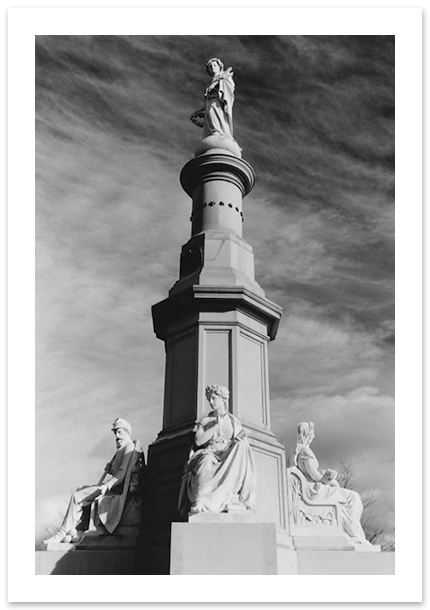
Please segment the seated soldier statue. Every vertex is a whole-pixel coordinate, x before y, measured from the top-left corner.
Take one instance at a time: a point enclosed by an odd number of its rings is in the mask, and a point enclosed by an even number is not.
[[[224,386],[214,385],[206,387],[206,396],[211,408],[211,412],[196,423],[194,442],[183,476],[179,497],[179,514],[207,512],[216,513],[255,508],[255,467],[252,452],[245,433],[240,421],[228,411],[229,391]]]
[[[61,526],[55,534],[43,542],[48,545],[52,543],[69,542],[77,543],[82,540],[89,524],[91,509],[93,505],[98,519],[108,533],[112,534],[119,524],[123,513],[131,483],[132,478],[136,471],[136,468],[144,464],[143,450],[140,441],[133,441],[131,437],[132,431],[131,425],[125,419],[117,418],[113,423],[112,428],[115,438],[116,452],[111,461],[106,464],[104,471],[97,485],[87,485],[81,486],[72,494]]]

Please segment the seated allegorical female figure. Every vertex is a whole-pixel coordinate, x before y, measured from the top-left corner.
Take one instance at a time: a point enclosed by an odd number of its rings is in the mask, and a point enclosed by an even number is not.
[[[179,509],[182,514],[205,512],[219,513],[237,509],[255,509],[255,466],[251,449],[240,421],[228,411],[229,391],[224,387],[216,385],[206,387],[206,396],[212,409],[208,414],[196,423],[194,443],[182,480],[179,502]]]
[[[363,511],[363,505],[358,492],[340,487],[336,479],[337,475],[336,471],[329,469],[320,472],[317,458],[309,446],[314,438],[314,424],[310,422],[301,422],[298,426],[297,444],[294,459],[294,464],[303,474],[306,480],[306,486],[302,491],[305,500],[310,500],[314,502],[329,501],[339,505],[341,514],[341,525],[346,534],[351,538],[354,543],[370,544],[366,539],[360,521]]]

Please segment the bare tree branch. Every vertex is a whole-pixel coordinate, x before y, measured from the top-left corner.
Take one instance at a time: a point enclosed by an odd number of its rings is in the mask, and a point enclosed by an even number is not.
[[[386,523],[381,523],[372,512],[372,508],[380,502],[382,498],[382,494],[372,491],[361,491],[359,481],[354,467],[350,461],[344,460],[340,462],[343,469],[339,472],[338,481],[341,487],[354,490],[360,493],[363,505],[363,515],[361,521],[364,532],[367,540],[373,544],[380,544],[383,551],[395,551],[395,546],[394,534],[391,541],[387,539],[387,527]],[[394,509],[390,506],[390,512],[394,513]]]

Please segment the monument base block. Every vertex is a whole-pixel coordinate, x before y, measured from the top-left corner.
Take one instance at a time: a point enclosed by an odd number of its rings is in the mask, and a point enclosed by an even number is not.
[[[307,550],[305,546],[295,551],[290,537],[285,530],[279,528],[273,523],[232,522],[227,520],[227,515],[221,514],[218,520],[203,517],[201,521],[196,520],[185,523],[172,523],[170,574],[175,575],[350,575],[385,575],[394,574],[394,553],[368,552],[357,552],[349,546],[341,550],[319,550],[317,545]]]
[[[395,554],[391,553],[369,552],[371,553],[359,552],[329,551],[299,551],[297,554],[297,567],[299,575],[395,575]]]
[[[79,543],[42,543],[40,550],[53,551],[89,550],[107,550],[130,549],[135,549],[138,545],[138,538],[137,534],[128,536],[126,535],[114,535],[106,534],[99,535],[92,533],[85,533],[85,534]]]
[[[132,575],[136,574],[209,575],[273,574],[282,575],[391,575],[395,573],[395,553],[361,552],[338,550],[311,550],[304,548],[294,550],[291,536],[273,523],[254,523],[245,521],[238,515],[223,514],[207,519],[192,521],[188,523],[172,523],[171,552],[168,541],[158,546],[136,548],[134,544],[126,545],[125,541],[114,549],[106,540],[88,545],[85,549],[77,545],[61,544],[62,550],[36,551],[35,575]]]
[[[218,513],[209,513],[201,512],[194,514],[190,514],[188,517],[188,523],[253,523],[257,523],[255,511],[251,510],[231,510],[230,508],[228,512]]]
[[[272,575],[277,574],[276,529],[275,524],[248,523],[172,523],[170,575]]]
[[[36,551],[35,566],[35,575],[130,575],[135,574],[135,550],[128,549],[106,550],[87,550],[65,549],[64,550]]]
[[[51,574],[56,575],[114,575],[118,574],[127,575],[136,573],[135,558],[138,547],[138,537],[125,535],[97,535],[96,532],[91,531],[86,533],[83,539],[78,543],[52,543],[40,545],[42,550],[36,550],[36,575],[43,575]]]

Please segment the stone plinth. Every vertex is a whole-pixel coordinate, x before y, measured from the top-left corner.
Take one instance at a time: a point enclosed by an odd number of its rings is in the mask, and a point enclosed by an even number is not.
[[[100,534],[93,530],[85,533],[83,538],[77,543],[68,543],[60,542],[56,543],[50,542],[41,544],[41,550],[52,551],[90,550],[105,550],[110,549],[114,550],[127,548],[128,549],[136,548],[138,543],[138,531],[131,535],[125,534]]]
[[[217,153],[226,154],[230,154],[240,158],[241,156],[241,149],[236,141],[219,134],[211,134],[203,139],[196,148],[195,153],[195,157],[205,154],[212,154]]]
[[[171,562],[170,573],[178,575],[219,574],[234,575],[245,574],[314,575],[395,575],[395,553],[367,553],[336,551],[292,551],[288,536],[277,530],[273,524],[217,522],[211,523],[172,523],[172,541],[171,560],[163,554],[157,557],[158,548],[142,550],[140,554],[133,549],[35,551],[35,575],[110,575],[169,574],[169,563]],[[154,562],[160,564],[154,570]],[[212,548],[204,548],[209,543]]]
[[[283,575],[385,575],[394,574],[394,553],[359,553],[350,548],[342,550],[294,550],[287,532],[270,523],[256,523],[240,521],[240,515],[218,514],[216,515],[205,514],[192,516],[189,523],[172,523],[170,575],[243,575],[247,574],[262,575],[272,574]]]
[[[298,574],[303,575],[391,575],[395,574],[395,553],[367,553],[335,551],[301,551],[296,553],[297,557],[297,566]]]
[[[194,524],[195,523],[247,523],[257,523],[257,517],[254,510],[229,510],[229,512],[217,513],[211,513],[201,512],[194,514],[190,514],[188,517],[188,523]]]
[[[136,573],[135,564],[135,557],[136,551],[131,549],[101,550],[86,550],[67,549],[63,550],[36,551],[35,564],[35,575],[132,575]]]
[[[306,536],[292,536],[293,543],[296,550],[317,551],[327,550],[349,552],[354,552],[354,546],[341,532],[333,533],[329,536],[320,534],[322,532],[315,532],[313,535],[312,532],[308,532]],[[378,546],[378,551],[380,550]]]
[[[277,575],[276,529],[275,524],[244,523],[172,523],[171,564],[170,574],[177,575]]]
[[[262,575],[272,574],[285,575],[389,575],[395,573],[395,560],[394,553],[362,553],[349,549],[345,551],[310,550],[292,551],[290,536],[271,523],[251,523],[239,522],[239,516],[232,517],[227,514],[215,515],[204,514],[193,517],[194,522],[172,524],[171,558],[170,575],[243,575],[247,574]]]

